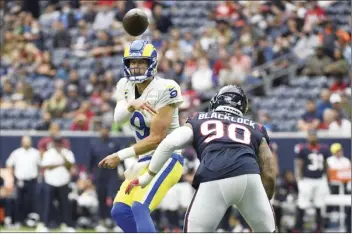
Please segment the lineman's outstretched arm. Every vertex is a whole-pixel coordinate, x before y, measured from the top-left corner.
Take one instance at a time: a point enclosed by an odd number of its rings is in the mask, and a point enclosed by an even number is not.
[[[186,124],[186,125],[176,129],[165,138],[160,144],[155,151],[148,168],[148,171],[142,175],[131,182],[127,188],[125,192],[128,193],[132,190],[133,187],[137,186],[141,186],[143,187],[150,183],[152,179],[160,170],[169,158],[170,156],[175,150],[184,148],[192,144],[194,138],[193,131],[190,124]]]

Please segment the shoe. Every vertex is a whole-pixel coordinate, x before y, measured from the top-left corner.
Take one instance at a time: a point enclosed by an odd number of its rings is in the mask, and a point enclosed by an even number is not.
[[[95,227],[95,231],[98,232],[108,232],[108,230],[105,226],[101,225],[99,225]]]
[[[36,230],[35,228],[35,232],[49,232],[49,230],[44,224],[40,223],[39,225],[38,223]]]
[[[72,233],[76,232],[75,228],[71,227],[67,227],[65,230],[65,232],[72,232],[70,233],[74,232]]]

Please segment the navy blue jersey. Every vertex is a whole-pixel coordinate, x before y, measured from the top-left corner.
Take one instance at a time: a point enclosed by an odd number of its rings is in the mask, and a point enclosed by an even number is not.
[[[192,124],[194,136],[193,145],[197,153],[200,163],[194,178],[193,185],[196,188],[203,182],[222,179],[236,176],[244,174],[260,174],[260,172],[257,155],[260,144],[264,136],[269,144],[269,138],[265,129],[262,125],[257,124],[250,119],[227,115],[219,112],[210,112],[206,113],[195,113],[192,118],[188,118],[187,123]]]
[[[318,144],[314,146],[312,146],[308,144],[299,144],[295,146],[295,150],[296,156],[297,158],[303,160],[303,177],[312,178],[320,178],[325,174],[324,165],[326,161],[326,160],[329,156],[329,150],[328,146],[320,144]]]

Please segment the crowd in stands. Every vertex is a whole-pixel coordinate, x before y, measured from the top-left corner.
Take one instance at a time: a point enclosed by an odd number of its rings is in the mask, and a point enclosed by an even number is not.
[[[135,7],[142,8],[150,17],[150,27],[142,37],[152,42],[157,49],[159,62],[158,75],[175,80],[181,85],[186,100],[182,108],[184,115],[195,110],[206,110],[204,103],[221,86],[228,84],[239,84],[251,89],[251,85],[266,81],[266,75],[273,69],[288,69],[291,62],[303,65],[295,76],[308,76],[313,79],[318,76],[324,76],[327,80],[326,88],[339,95],[344,107],[351,97],[349,86],[352,76],[348,71],[351,64],[351,34],[348,24],[351,19],[347,14],[345,21],[341,22],[327,13],[333,9],[341,9],[341,2],[335,1],[324,2],[254,1],[179,2],[175,1],[56,1],[38,2],[39,12],[21,7],[18,3],[9,1],[3,9],[4,20],[1,56],[1,117],[6,120],[1,125],[1,129],[28,129],[47,130],[49,121],[57,120],[64,129],[75,131],[94,130],[97,124],[112,124],[112,112],[115,104],[114,97],[115,84],[123,76],[122,63],[123,48],[134,39],[124,32],[121,21],[126,11]],[[267,110],[252,105],[250,116],[266,125],[273,131],[286,130],[274,125],[281,119],[269,115]],[[319,124],[305,125],[300,121],[288,130],[305,130],[309,126],[325,129],[329,129],[324,121],[322,113],[318,113]],[[250,97],[270,95],[259,88],[252,91]],[[288,84],[284,76],[274,82],[274,86]],[[294,54],[296,59],[292,62],[284,58],[289,54]],[[270,69],[261,70],[260,66],[273,62]],[[303,114],[302,120],[308,123],[313,122]],[[341,114],[333,120],[341,123]],[[32,115],[26,115],[27,109],[32,109]],[[198,8],[193,11],[186,11],[190,7]],[[314,95],[312,102],[318,101]],[[121,126],[113,126],[115,131]]]

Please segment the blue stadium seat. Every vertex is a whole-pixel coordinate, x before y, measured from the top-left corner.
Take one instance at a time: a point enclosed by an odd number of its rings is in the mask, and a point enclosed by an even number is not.
[[[7,130],[13,129],[14,120],[12,119],[4,119],[6,120],[1,120],[0,123],[0,129]]]
[[[91,69],[95,63],[95,59],[93,58],[86,58],[80,61],[79,62],[79,68],[87,68]]]
[[[6,118],[7,117],[6,114],[7,109],[3,108],[0,108],[0,120],[2,120]]]
[[[21,117],[21,109],[18,109],[12,108],[7,110],[7,114],[8,118],[15,119],[17,119]]]
[[[112,57],[103,57],[101,60],[101,61],[103,65],[104,69],[110,69],[112,64]]]
[[[17,119],[19,120],[15,121],[14,126],[15,129],[21,130],[25,130],[30,128],[31,124],[31,121],[33,120],[21,119]]]
[[[37,116],[37,110],[39,109],[35,108],[29,108],[21,110],[22,114],[21,114],[24,118],[31,119],[35,119],[39,116]]]

